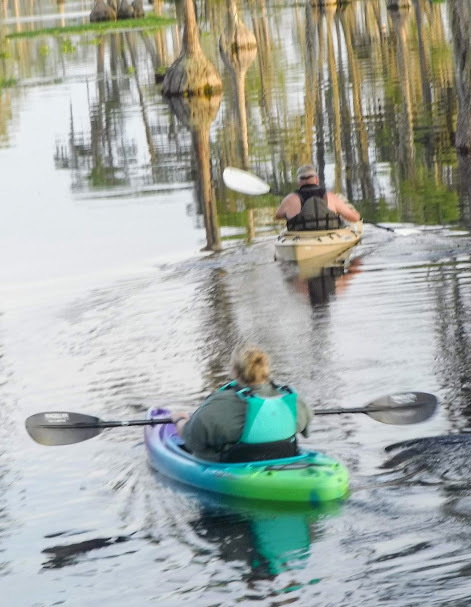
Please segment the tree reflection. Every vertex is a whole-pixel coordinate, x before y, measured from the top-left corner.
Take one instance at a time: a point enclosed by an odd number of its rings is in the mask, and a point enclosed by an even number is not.
[[[470,155],[471,149],[471,78],[470,74],[471,56],[471,42],[469,36],[469,32],[471,25],[471,8],[468,3],[450,3],[450,16],[453,35],[455,59],[456,84],[458,100],[458,114],[456,128],[455,144],[459,154],[460,180],[460,190],[463,206],[463,215],[467,226],[471,228],[471,159]]]
[[[468,287],[471,268],[469,261],[461,261],[451,260],[447,263],[439,264],[430,268],[430,277],[437,285],[436,298],[437,312],[436,333],[438,341],[438,355],[436,360],[437,374],[441,379],[440,383],[446,390],[448,396],[446,405],[448,417],[454,430],[463,430],[463,425],[469,429],[471,417],[471,402],[470,398],[471,386],[469,380],[468,371],[471,361],[469,343],[469,333],[471,325],[471,309],[469,305],[469,292]]]
[[[221,100],[221,95],[212,95],[211,97],[201,96],[182,97],[174,96],[169,99],[170,107],[180,121],[191,130],[193,150],[194,173],[196,178],[196,190],[199,207],[203,212],[207,241],[206,250],[217,250],[221,249],[221,243],[215,196],[211,176],[211,164],[209,131],[211,123],[217,115]]]
[[[234,90],[234,98],[236,109],[236,118],[238,123],[240,163],[243,169],[249,169],[249,152],[247,126],[245,82],[246,72],[255,59],[257,52],[256,38],[239,19],[236,5],[234,0],[228,0],[227,20],[225,30],[220,39],[220,50],[224,63],[231,74]]]
[[[272,191],[283,194],[289,191],[297,165],[314,160],[327,187],[345,193],[369,220],[410,221],[426,223],[456,221],[459,212],[456,191],[464,202],[463,217],[469,226],[469,171],[464,153],[459,156],[460,182],[454,170],[456,159],[453,143],[462,151],[468,150],[470,105],[468,67],[470,15],[468,5],[449,1],[445,5],[421,0],[395,2],[372,0],[321,6],[307,2],[303,7],[275,8],[268,17],[265,3],[249,0],[244,4],[208,2],[198,6],[190,31],[207,30],[201,41],[201,51],[218,64],[218,37],[225,30],[222,40],[222,60],[232,77],[224,82],[226,106],[234,105],[212,126],[215,140],[219,142],[218,165],[213,167],[217,177],[228,163],[250,168],[272,184]],[[90,129],[77,128],[77,101],[71,98],[73,129],[68,143],[58,145],[57,166],[73,168],[73,189],[146,187],[149,183],[165,185],[188,177],[194,145],[174,119],[162,110],[161,89],[155,85],[171,62],[175,63],[185,46],[191,51],[197,38],[180,38],[179,29],[171,26],[167,31],[105,35],[96,49],[96,94],[89,80]],[[69,78],[69,71],[62,44],[45,38],[10,41],[11,57],[0,57],[1,78]],[[39,13],[38,4],[18,2],[4,5],[8,17]],[[251,16],[250,44],[232,46],[236,30],[248,32],[244,22]],[[5,133],[11,91],[1,91],[1,130]],[[94,49],[73,41],[77,60],[84,66]],[[139,113],[147,161],[142,162],[141,142],[136,132],[136,108]],[[191,7],[183,3],[176,6],[180,23]],[[217,193],[221,210],[228,203],[223,189]],[[60,4],[60,19],[67,23],[67,4]],[[162,13],[162,2],[155,0],[154,12]],[[20,30],[26,26],[17,20],[10,30]]]
[[[96,188],[146,189],[153,184],[163,184],[181,179],[181,175],[172,175],[167,163],[160,162],[163,154],[168,158],[189,158],[191,153],[191,143],[184,135],[185,129],[169,123],[165,114],[150,111],[149,85],[145,84],[148,67],[145,61],[147,48],[138,34],[128,32],[124,34],[111,34],[102,38],[96,48],[96,68],[97,76],[95,97],[91,85],[88,92],[90,130],[79,130],[76,125],[75,108],[72,99],[70,110],[70,131],[67,143],[58,142],[55,157],[56,167],[71,169],[73,176],[73,189],[78,192],[92,191]],[[141,121],[143,138],[133,125],[125,107],[136,97]],[[183,180],[190,178],[190,167],[185,167]],[[145,141],[144,160],[140,142]],[[166,141],[159,135],[166,132]]]

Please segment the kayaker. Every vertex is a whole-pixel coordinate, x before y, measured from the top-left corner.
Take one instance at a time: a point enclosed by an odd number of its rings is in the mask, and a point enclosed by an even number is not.
[[[269,356],[257,346],[245,346],[234,351],[231,360],[231,364],[234,380],[209,396],[190,418],[189,413],[181,412],[174,413],[172,417],[178,432],[184,439],[185,447],[197,457],[212,461],[256,461],[292,456],[297,454],[296,432],[308,437],[308,427],[313,415],[311,410],[290,387],[277,385],[270,380]]]
[[[350,222],[358,222],[361,216],[356,209],[343,201],[340,197],[320,186],[317,171],[312,165],[304,165],[297,170],[297,181],[300,189],[287,195],[281,203],[275,214],[275,219],[286,219],[288,231],[321,230],[340,228],[344,225],[343,220]]]

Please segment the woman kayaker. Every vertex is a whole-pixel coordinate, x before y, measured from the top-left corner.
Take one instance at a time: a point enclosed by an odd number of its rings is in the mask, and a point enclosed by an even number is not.
[[[256,461],[294,456],[297,452],[296,432],[300,432],[303,436],[308,437],[308,426],[313,416],[312,412],[289,386],[279,386],[271,381],[268,355],[257,346],[245,346],[234,351],[231,360],[232,373],[235,380],[225,385],[218,391],[210,395],[191,417],[185,412],[173,413],[172,418],[178,432],[184,439],[185,447],[197,457],[207,460],[229,462]]]
[[[297,170],[297,178],[299,189],[287,195],[281,203],[275,214],[275,219],[286,219],[288,231],[320,230],[335,229],[343,226],[342,220],[353,222],[359,221],[360,215],[354,207],[344,202],[340,197],[320,186],[317,173],[313,165],[304,165]]]

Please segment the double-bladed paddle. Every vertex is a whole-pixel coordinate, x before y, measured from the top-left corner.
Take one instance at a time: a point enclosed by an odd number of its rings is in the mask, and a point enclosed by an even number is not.
[[[57,411],[51,411],[34,414],[26,419],[25,425],[28,432],[33,439],[40,444],[50,446],[72,444],[93,438],[107,428],[164,424],[172,423],[171,418],[115,421],[108,421],[92,416],[78,413]],[[438,399],[432,394],[417,392],[404,392],[381,397],[362,408],[353,408],[321,409],[313,411],[315,415],[324,415],[358,413],[363,413],[381,423],[400,425],[418,423],[426,420],[434,413],[438,405]]]

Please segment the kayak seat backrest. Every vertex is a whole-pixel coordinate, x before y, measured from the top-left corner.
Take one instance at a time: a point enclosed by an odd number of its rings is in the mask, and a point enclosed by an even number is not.
[[[260,461],[285,458],[295,456],[299,454],[296,438],[293,436],[292,440],[284,440],[261,443],[248,443],[240,442],[232,445],[221,454],[221,462],[228,463],[237,463],[255,461]]]

